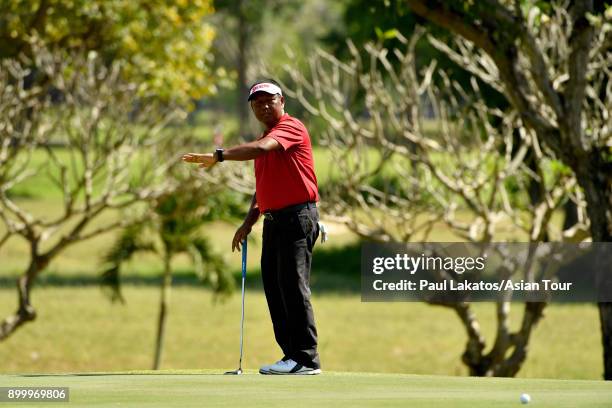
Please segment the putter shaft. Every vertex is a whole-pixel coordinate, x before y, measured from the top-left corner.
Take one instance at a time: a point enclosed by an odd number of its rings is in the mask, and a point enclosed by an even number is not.
[[[247,250],[247,242],[246,237],[242,242],[242,269],[241,310],[240,342],[240,351],[239,366],[237,370],[233,371],[229,371],[224,374],[231,375],[239,375],[243,373],[242,368],[243,349],[244,339],[244,331],[245,309],[245,288],[246,272]]]

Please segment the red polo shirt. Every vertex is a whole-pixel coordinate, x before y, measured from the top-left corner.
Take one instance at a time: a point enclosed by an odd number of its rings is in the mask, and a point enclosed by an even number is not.
[[[269,151],[255,159],[256,198],[260,212],[279,209],[289,206],[306,202],[315,202],[319,200],[317,182],[314,170],[311,142],[307,129],[299,120],[285,113],[274,127],[263,134],[261,138],[268,136],[272,137],[281,145],[281,149]]]

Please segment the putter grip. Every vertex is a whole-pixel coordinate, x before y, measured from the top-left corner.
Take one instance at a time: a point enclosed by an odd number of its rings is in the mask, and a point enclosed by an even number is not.
[[[244,239],[242,242],[242,278],[246,278],[246,271],[247,251],[247,239]]]

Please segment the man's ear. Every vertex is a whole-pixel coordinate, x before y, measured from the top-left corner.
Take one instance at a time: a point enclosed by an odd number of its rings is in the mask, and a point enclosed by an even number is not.
[[[285,103],[285,99],[284,96],[281,95],[280,97],[280,101],[283,108],[284,108]]]

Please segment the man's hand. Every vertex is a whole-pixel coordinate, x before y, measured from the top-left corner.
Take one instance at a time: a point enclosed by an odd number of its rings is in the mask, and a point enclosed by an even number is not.
[[[235,234],[232,243],[232,253],[235,250],[241,251],[241,244],[243,240],[247,238],[248,235],[251,231],[251,227],[245,224],[242,224],[238,229]]]
[[[197,154],[199,153],[188,153],[182,156],[182,161],[189,163],[199,163],[199,167],[206,168],[212,167],[213,165],[217,163],[217,159],[215,154],[211,153]]]

